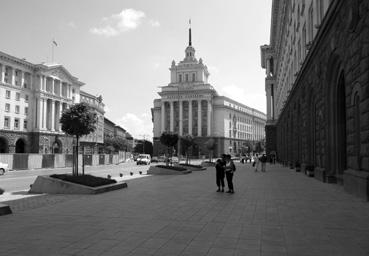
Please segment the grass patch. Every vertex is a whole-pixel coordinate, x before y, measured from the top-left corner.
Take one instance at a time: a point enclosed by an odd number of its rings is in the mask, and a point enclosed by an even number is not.
[[[97,187],[105,185],[117,183],[116,180],[109,179],[90,175],[85,175],[75,176],[67,174],[52,174],[54,175],[50,175],[50,177],[70,182],[87,186],[92,187]]]
[[[179,171],[185,171],[188,169],[178,166],[172,166],[160,165],[156,165],[156,167],[167,169]]]
[[[198,169],[204,168],[200,165],[198,165],[186,164],[182,163],[179,165],[184,166],[196,168],[200,168]]]

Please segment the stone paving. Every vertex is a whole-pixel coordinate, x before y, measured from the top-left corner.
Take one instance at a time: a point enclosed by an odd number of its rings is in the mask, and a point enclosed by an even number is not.
[[[34,203],[33,207],[15,210],[13,215],[0,216],[0,255],[86,255],[173,256],[178,255],[185,256],[272,255],[310,256],[319,255],[369,255],[369,203],[345,193],[341,186],[322,183],[314,179],[280,166],[269,166],[266,173],[254,172],[250,165],[237,165],[235,176],[235,194],[216,193],[214,168],[185,175],[171,176],[152,176],[128,181],[128,189],[90,196],[45,196],[51,198],[51,204]]]

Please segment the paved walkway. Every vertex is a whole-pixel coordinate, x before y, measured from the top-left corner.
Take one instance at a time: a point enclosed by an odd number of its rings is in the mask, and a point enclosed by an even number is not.
[[[14,214],[0,217],[0,255],[65,255],[122,255],[137,256],[158,255],[162,256],[189,255],[193,256],[264,255],[290,255],[294,256],[331,255],[369,255],[369,204],[346,193],[337,185],[324,184],[314,179],[279,166],[268,167],[267,173],[256,173],[247,165],[237,165],[237,171],[235,175],[235,194],[216,193],[214,168],[186,175],[172,176],[153,176],[129,181],[127,189],[91,196],[52,196],[49,204],[34,205],[32,208],[15,210]]]

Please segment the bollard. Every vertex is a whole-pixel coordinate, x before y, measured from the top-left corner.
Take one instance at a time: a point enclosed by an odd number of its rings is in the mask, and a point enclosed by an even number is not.
[[[130,172],[131,177],[133,174],[133,172]]]
[[[111,175],[107,175],[107,178],[110,179],[111,179]]]
[[[118,175],[121,177],[123,177],[123,174],[121,173]]]
[[[142,171],[139,171],[139,174],[142,175]]]

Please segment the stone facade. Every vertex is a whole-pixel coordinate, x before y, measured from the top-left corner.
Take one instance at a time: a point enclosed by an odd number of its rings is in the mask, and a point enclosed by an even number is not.
[[[343,183],[346,190],[368,200],[369,196],[369,188],[368,184],[369,174],[369,70],[369,2],[362,0],[345,1],[339,0],[331,2],[314,38],[298,71],[287,98],[275,123],[276,131],[276,147],[279,161],[293,165],[297,162],[315,166],[315,176],[326,182],[336,182]]]

